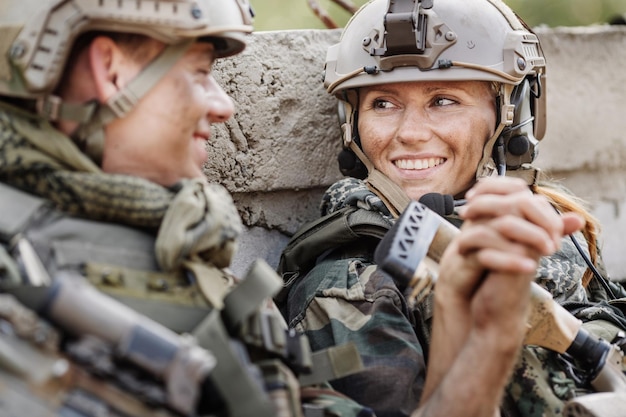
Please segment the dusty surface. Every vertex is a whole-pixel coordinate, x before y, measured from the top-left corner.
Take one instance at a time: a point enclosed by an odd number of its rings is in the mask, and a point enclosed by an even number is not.
[[[233,193],[243,219],[248,228],[233,266],[236,272],[244,271],[252,258],[262,257],[275,267],[281,248],[302,223],[317,217],[319,197],[325,188],[340,176],[336,161],[340,135],[334,99],[328,96],[322,86],[323,66],[327,47],[340,39],[338,30],[260,32],[252,35],[250,45],[243,54],[216,63],[216,77],[236,101],[237,112],[233,120],[216,128],[214,137],[209,145],[212,155],[205,171],[208,177],[217,179]],[[548,61],[548,131],[540,146],[537,164],[590,203],[603,228],[603,253],[613,279],[626,279],[626,250],[623,242],[626,234],[626,70],[626,28],[599,26],[580,28],[537,29]]]

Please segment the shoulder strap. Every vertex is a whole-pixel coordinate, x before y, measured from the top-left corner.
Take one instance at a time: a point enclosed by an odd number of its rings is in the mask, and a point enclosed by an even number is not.
[[[293,284],[298,276],[302,276],[312,268],[319,256],[330,250],[355,241],[362,237],[370,237],[381,239],[390,228],[390,223],[377,213],[354,207],[346,207],[305,225],[294,235],[283,251],[278,268],[278,272],[284,280],[283,289],[275,298],[279,302],[285,298],[289,289]]]
[[[29,224],[35,219],[37,212],[48,203],[43,199],[18,190],[0,182],[0,201],[3,201],[0,205],[0,241],[6,243],[16,235],[26,229]]]

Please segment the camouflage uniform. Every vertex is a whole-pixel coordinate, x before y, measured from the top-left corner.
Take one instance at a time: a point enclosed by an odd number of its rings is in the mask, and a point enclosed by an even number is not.
[[[417,407],[423,386],[428,358],[430,320],[432,313],[432,292],[412,308],[389,276],[375,268],[372,256],[379,240],[365,237],[359,238],[345,239],[346,243],[329,249],[319,257],[311,271],[300,271],[292,281],[286,301],[280,306],[290,326],[307,334],[314,350],[349,341],[356,341],[367,370],[333,382],[335,388],[362,403],[373,408],[378,416],[407,416]],[[508,390],[503,410],[503,415],[538,416],[559,416],[564,401],[586,390],[586,386],[576,386],[567,364],[552,353],[542,348],[528,346],[524,348]],[[542,259],[537,274],[537,282],[550,291],[555,299],[583,320],[606,319],[624,329],[625,322],[621,312],[607,305],[608,294],[594,280],[586,291],[581,282],[586,265],[569,238],[563,238],[561,251]],[[394,222],[387,209],[362,181],[351,178],[345,178],[332,185],[325,194],[322,204],[322,215],[328,215],[349,206],[376,213],[390,225]],[[608,333],[614,335],[618,327],[607,323]],[[293,271],[283,271],[284,277],[294,276]],[[459,218],[449,218],[455,225],[460,226]],[[615,292],[622,289],[615,285]]]
[[[312,362],[307,340],[287,330],[280,314],[268,302],[281,283],[269,266],[266,271],[275,283],[258,276],[240,281],[227,270],[235,241],[242,226],[232,199],[224,188],[199,180],[184,180],[169,189],[138,177],[104,173],[67,138],[44,121],[0,101],[0,284],[0,411],[0,415],[27,415],[36,416],[77,415],[146,416],[203,415],[307,416],[310,411],[316,416],[373,416],[373,412],[330,390],[317,387],[324,379],[312,380],[303,391],[296,375]],[[63,295],[66,288],[84,288],[96,303],[91,305],[79,296],[56,304],[58,288]],[[163,367],[174,346],[188,368]],[[146,356],[135,361],[117,355],[132,348],[140,350]],[[61,317],[53,312],[61,304],[68,312]],[[200,357],[207,369],[192,368]],[[137,344],[136,334],[150,336]],[[46,295],[43,304],[36,300],[39,293]],[[70,364],[65,370],[58,370],[59,363]],[[185,397],[197,388],[198,397]],[[171,386],[182,388],[172,395]],[[308,404],[303,411],[301,398]],[[33,313],[43,313],[44,320]]]

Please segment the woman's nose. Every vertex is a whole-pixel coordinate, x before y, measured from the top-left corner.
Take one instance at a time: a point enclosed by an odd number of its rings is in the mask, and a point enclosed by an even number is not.
[[[404,143],[416,142],[429,140],[432,136],[432,131],[428,117],[420,111],[415,110],[413,111],[406,111],[400,121],[400,124],[396,136],[398,140]]]

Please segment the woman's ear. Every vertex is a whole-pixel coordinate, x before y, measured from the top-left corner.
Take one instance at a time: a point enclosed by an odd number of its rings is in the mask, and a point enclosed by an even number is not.
[[[119,81],[120,72],[125,61],[123,52],[119,47],[111,38],[104,36],[97,36],[91,43],[89,47],[89,63],[95,85],[98,101],[104,102],[120,90]]]

